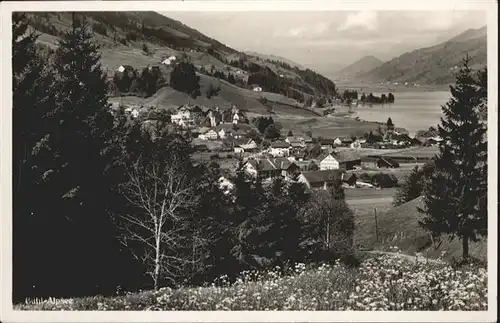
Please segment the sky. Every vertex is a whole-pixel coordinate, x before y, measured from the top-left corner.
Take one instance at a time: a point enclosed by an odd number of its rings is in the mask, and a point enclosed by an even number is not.
[[[350,11],[272,12],[268,11],[226,12],[201,12],[173,11],[159,13],[179,21],[237,50],[250,51],[281,56],[313,69],[327,74],[349,65],[363,56],[372,55],[384,61],[389,60],[411,50],[437,44],[455,36],[470,28],[479,28],[486,25],[486,15],[484,11]]]

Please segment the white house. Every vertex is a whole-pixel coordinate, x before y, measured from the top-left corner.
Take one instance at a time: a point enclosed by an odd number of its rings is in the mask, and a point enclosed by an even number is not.
[[[133,109],[135,110],[132,110],[131,114],[133,118],[137,118],[139,115],[139,111],[137,109]]]
[[[234,124],[238,124],[238,122],[240,118],[238,113],[236,113],[233,115],[233,119],[232,123]]]
[[[222,129],[218,132],[218,136],[222,139],[226,138],[226,137],[228,133],[223,129]]]
[[[342,142],[341,138],[337,138],[333,141],[334,145],[339,146],[343,145],[342,144]]]
[[[201,134],[197,137],[203,140],[216,140],[218,139],[218,135],[216,131],[212,129],[209,130]]]
[[[176,56],[173,56],[173,55],[169,57],[168,60],[173,61],[177,60],[176,59]]]
[[[172,114],[171,117],[171,122],[177,124],[181,126],[186,126],[191,124],[194,123],[192,114],[191,113],[190,109],[184,106],[180,106],[182,107],[179,107],[176,114]]]
[[[122,65],[118,67],[117,70],[118,72],[123,73],[125,71],[125,67]]]
[[[329,154],[321,160],[319,166],[320,166],[320,170],[331,170],[338,169],[340,168],[340,164],[338,160],[331,154]]]
[[[361,145],[365,143],[366,143],[366,139],[356,139],[355,141],[350,144],[350,148],[361,148]]]
[[[221,176],[218,181],[219,184],[219,188],[224,192],[222,193],[226,194],[230,193],[234,186],[234,184],[226,178],[223,176]]]
[[[256,87],[255,88],[254,86],[253,91],[258,92],[262,92],[262,88],[258,86]]]
[[[289,155],[290,153],[290,144],[286,142],[282,142],[278,141],[277,142],[273,142],[269,148],[269,154],[270,154],[275,157],[285,157]]]
[[[162,64],[166,65],[170,65],[171,64],[171,60],[167,58],[168,59],[163,60],[162,63]]]

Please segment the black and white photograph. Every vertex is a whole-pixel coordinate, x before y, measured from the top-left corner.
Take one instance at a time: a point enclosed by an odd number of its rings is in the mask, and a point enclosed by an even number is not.
[[[4,2],[2,6],[2,160],[2,322],[78,321],[77,312],[98,313],[80,318],[86,321],[176,321],[191,321],[332,321],[341,320],[493,322],[497,316],[496,256],[497,234],[497,2],[453,2],[447,7],[424,0],[421,8],[383,1],[336,6],[324,2],[253,1],[186,1],[172,2],[108,1],[41,2]],[[162,316],[127,316],[127,312],[173,311]]]

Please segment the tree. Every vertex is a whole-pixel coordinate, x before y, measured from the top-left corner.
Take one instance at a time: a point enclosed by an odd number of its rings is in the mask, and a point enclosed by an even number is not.
[[[177,64],[176,65],[171,73],[170,79],[170,83],[173,88],[181,92],[183,92],[196,97],[199,93],[200,86],[199,83],[199,79],[196,73],[194,66],[190,63],[182,61]]]
[[[289,130],[287,134],[287,137],[292,137],[293,135],[293,134],[292,130]]]
[[[45,222],[41,211],[45,208],[44,198],[42,193],[46,192],[41,185],[45,159],[50,157],[38,153],[45,149],[47,144],[47,136],[50,130],[45,119],[53,107],[53,98],[50,90],[53,80],[51,70],[46,61],[40,56],[35,43],[38,35],[32,31],[28,32],[28,20],[25,14],[13,13],[12,36],[12,85],[13,89],[12,128],[12,137],[13,143],[12,158],[13,228],[13,298],[15,302],[27,297],[39,296],[40,291],[35,286],[40,286],[39,282],[50,277],[38,265],[44,261],[44,246],[41,227]],[[40,241],[32,245],[31,241]]]
[[[278,139],[280,136],[280,132],[279,130],[273,122],[272,124],[268,125],[264,132],[264,137],[265,139],[274,140]]]
[[[423,182],[422,184],[423,173],[418,166],[415,166],[411,173],[406,177],[404,183],[397,189],[393,204],[394,206],[398,206],[405,203],[410,201],[420,196],[422,192],[422,188]]]
[[[152,278],[155,290],[157,290],[160,282],[165,279],[176,283],[176,278],[184,273],[186,266],[192,260],[182,256],[180,251],[186,242],[185,236],[188,223],[182,215],[182,211],[192,208],[196,203],[196,197],[193,193],[193,185],[175,160],[166,164],[154,159],[147,161],[139,159],[130,172],[130,180],[124,187],[124,192],[128,201],[136,212],[122,216],[124,224],[124,233],[121,238],[124,245],[134,250],[140,250],[134,254],[146,265],[146,274]],[[133,248],[132,243],[138,243],[143,248]]]
[[[393,94],[391,93],[389,93],[387,98],[387,102],[392,103],[394,103],[395,99]]]
[[[466,56],[457,75],[456,85],[450,87],[452,97],[442,108],[444,116],[438,126],[439,135],[443,140],[440,144],[438,154],[435,158],[435,170],[426,181],[424,187],[424,207],[419,209],[424,215],[420,225],[431,232],[435,236],[448,235],[450,239],[457,238],[462,241],[462,253],[465,261],[469,256],[469,241],[477,241],[479,237],[487,235],[487,155],[486,128],[480,121],[479,112],[482,96],[479,90],[474,86],[475,80],[469,66],[470,58]]]
[[[150,55],[150,52],[148,47],[145,42],[144,44],[143,42],[142,47],[142,49],[145,55]]]
[[[387,130],[394,130],[394,124],[391,118],[388,118],[386,125],[387,125]]]
[[[482,120],[487,120],[487,92],[488,84],[487,73],[487,69],[485,66],[485,68],[478,71],[476,75],[476,82],[475,84],[478,90],[481,102],[481,104],[479,108],[480,118]]]
[[[303,243],[309,246],[309,250],[314,250],[315,255],[313,257],[320,260],[333,259],[350,255],[352,251],[354,228],[354,214],[345,201],[345,197],[342,186],[341,180],[332,179],[326,190],[316,192],[307,206],[304,216],[304,232],[307,237]]]

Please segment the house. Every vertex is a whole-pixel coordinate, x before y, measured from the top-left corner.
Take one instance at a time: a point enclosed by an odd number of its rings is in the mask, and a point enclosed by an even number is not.
[[[362,148],[365,143],[366,145],[366,139],[359,139],[359,138],[357,139],[350,144],[350,148],[356,149],[361,148]]]
[[[251,139],[250,139],[244,143],[235,143],[234,148],[234,152],[237,153],[251,152],[256,151],[258,147],[255,141]]]
[[[234,113],[233,118],[233,119],[232,123],[234,124],[238,124],[238,122],[240,118],[238,113]]]
[[[303,139],[303,138],[291,136],[287,137],[284,141],[290,144],[292,148],[301,148],[306,146],[305,142]]]
[[[219,133],[220,137],[224,139],[225,138],[231,137],[235,139],[240,139],[245,137],[247,133],[251,128],[252,130],[252,126],[247,124],[240,124],[236,125],[232,124],[220,124],[215,128],[218,133]]]
[[[320,170],[343,169],[348,170],[352,170],[357,166],[361,166],[361,160],[360,156],[353,152],[347,151],[343,151],[341,152],[331,152],[324,154],[319,158],[320,162]]]
[[[320,142],[321,145],[321,149],[329,149],[333,147],[334,145],[334,140],[329,138],[322,138]]]
[[[311,137],[307,136],[300,136],[302,137],[298,137],[305,143],[303,144],[308,144],[313,143],[313,139]]]
[[[191,111],[188,106],[182,105],[177,108],[177,112],[176,113],[171,115],[171,122],[180,125],[182,120],[192,120],[193,116],[191,113]]]
[[[378,168],[383,168],[381,167],[390,168],[397,168],[399,167],[399,163],[389,157],[380,156],[376,163]]]
[[[222,116],[216,107],[215,111],[214,109],[207,109],[205,112],[206,117],[209,119],[210,125],[211,127],[215,127],[219,125],[220,124],[222,119]]]
[[[304,184],[307,188],[311,190],[318,189],[327,189],[328,185],[335,180],[342,180],[344,172],[341,170],[320,170],[318,171],[306,171],[302,172],[299,176],[298,181]]]
[[[334,157],[332,153],[329,153],[324,156],[320,156],[319,160],[321,160],[319,164],[320,170],[331,170],[340,169],[340,163],[338,159]]]
[[[438,146],[439,144],[443,139],[439,137],[435,136],[437,137],[433,137],[427,138],[426,139],[424,143],[425,146],[429,146],[434,147]]]
[[[171,65],[172,61],[171,60],[167,58],[168,59],[166,59],[161,62],[161,64],[165,65],[169,66],[167,65]]]
[[[168,60],[173,61],[177,60],[176,59],[176,56],[173,56],[173,55],[169,57]]]
[[[132,66],[128,65],[120,65],[117,69],[118,72],[122,73],[127,72],[129,73],[134,71],[134,68]]]
[[[300,171],[299,167],[295,163],[290,161],[286,158],[261,158],[259,159],[250,159],[246,161],[245,167],[245,171],[252,176],[258,176],[261,178],[275,178],[280,176],[288,178],[299,173]]]
[[[395,127],[394,129],[394,133],[400,135],[409,135],[409,131],[407,129],[399,127]]]
[[[197,137],[200,139],[205,140],[216,140],[218,139],[218,135],[216,131],[214,129],[210,129],[206,131],[203,133],[199,133],[201,134]]]
[[[131,114],[133,118],[137,118],[139,115],[140,114],[138,110],[137,109],[133,109],[131,112]]]
[[[335,138],[334,142],[333,140],[333,145],[336,146],[342,146],[346,147],[350,145],[353,141],[352,138],[346,137],[337,137],[339,138]]]
[[[253,88],[253,91],[258,92],[262,92],[262,88],[258,86],[257,86]]]
[[[221,176],[218,180],[219,187],[223,192],[223,193],[227,195],[228,194],[231,192],[234,186],[234,184],[225,177],[223,176]]]
[[[312,160],[298,160],[300,161],[295,161],[295,163],[299,168],[302,171],[308,171],[319,170],[319,166]]]
[[[277,157],[279,156],[284,157],[288,156],[290,153],[290,144],[286,142],[282,141],[278,141],[271,143],[269,150],[269,152],[272,156]]]

